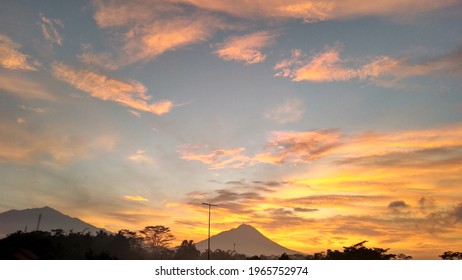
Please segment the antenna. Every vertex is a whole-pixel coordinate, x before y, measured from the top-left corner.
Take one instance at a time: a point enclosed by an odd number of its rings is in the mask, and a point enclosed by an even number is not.
[[[209,214],[208,218],[209,216],[208,223],[208,251],[207,249],[208,256],[208,260],[210,260],[210,228],[211,212],[211,207],[215,207],[219,205],[216,205],[208,203],[201,203],[204,205],[208,206],[209,210]]]
[[[36,230],[37,232],[39,229],[39,228],[41,220],[42,215],[40,214],[39,213],[38,220]]]

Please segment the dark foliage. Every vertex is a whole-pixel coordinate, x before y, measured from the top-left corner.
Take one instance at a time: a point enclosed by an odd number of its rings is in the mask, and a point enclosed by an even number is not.
[[[155,226],[147,226],[142,230],[140,230],[137,236],[147,247],[151,252],[154,259],[162,259],[169,258],[174,252],[169,252],[168,247],[174,239],[174,237],[171,233],[170,228],[159,225]]]
[[[184,240],[176,251],[174,258],[174,259],[179,260],[196,260],[200,258],[201,253],[200,251],[196,249],[195,245],[192,240]]]
[[[408,259],[412,259],[412,257],[401,254],[397,255],[393,254],[389,254],[386,252],[390,249],[374,248],[367,248],[364,244],[368,241],[364,241],[349,247],[344,247],[344,250],[342,252],[337,250],[327,250],[327,252],[322,252],[316,253],[308,259],[323,260],[379,260]]]
[[[219,249],[215,249],[217,250],[211,251],[210,258],[212,260],[242,260],[247,258],[244,254],[240,254],[230,250],[226,251]],[[200,256],[200,259],[205,260],[207,259],[207,252],[203,252]]]
[[[97,235],[77,233],[70,233],[66,235],[62,230],[55,230],[51,232],[35,231],[26,233],[20,232],[13,233],[5,238],[0,240],[0,259],[44,259],[48,260],[61,259],[65,259],[69,260],[76,259],[140,259],[144,258],[143,254],[132,250],[130,246],[130,240],[119,234],[115,235],[109,235],[101,230]]]
[[[169,228],[161,226],[150,226],[141,231],[135,232],[124,229],[115,234],[111,234],[101,231],[94,235],[88,233],[67,233],[60,229],[52,230],[51,232],[37,231],[25,233],[20,231],[9,235],[5,238],[0,240],[0,259],[45,259],[52,260],[56,259],[73,260],[88,259],[93,260],[134,259],[138,260],[147,259],[161,259],[190,260],[207,259],[207,253],[198,251],[192,240],[185,240],[173,250],[167,248],[173,238]],[[388,254],[389,249],[375,248],[369,248],[365,246],[366,240],[352,246],[344,247],[343,251],[329,249],[325,252],[319,252],[307,257],[300,255],[288,255],[284,253],[280,256],[247,256],[230,250],[226,251],[218,249],[211,252],[210,256],[211,260],[241,260],[245,259],[252,260],[273,259],[288,260],[293,259],[338,260],[407,260],[413,258],[402,254]],[[447,251],[438,257],[445,260],[462,259],[462,252]]]
[[[445,252],[441,255],[438,256],[443,260],[462,260],[462,252],[458,252],[446,251],[448,252]]]

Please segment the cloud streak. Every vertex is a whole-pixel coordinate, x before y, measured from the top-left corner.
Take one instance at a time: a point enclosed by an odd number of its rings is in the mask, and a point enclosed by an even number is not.
[[[94,19],[100,28],[110,29],[117,28],[125,31],[116,39],[121,45],[116,48],[115,64],[107,61],[108,56],[104,54],[85,55],[81,57],[88,62],[93,62],[103,65],[111,65],[111,67],[119,67],[142,61],[149,61],[167,52],[205,41],[210,38],[213,33],[224,26],[218,17],[199,11],[192,11],[180,5],[166,1],[149,1],[141,0],[126,2],[96,0],[92,2],[95,9]]]
[[[123,198],[130,201],[141,202],[148,202],[149,200],[141,196],[135,195],[124,195]]]
[[[10,38],[6,35],[0,34],[0,65],[4,68],[12,70],[27,71],[37,71],[37,67],[41,64],[37,61],[33,60],[27,55],[19,51],[21,45],[15,42]]]
[[[141,163],[151,164],[154,163],[154,159],[147,155],[146,156],[146,152],[143,150],[137,150],[137,151],[128,157],[128,159],[134,162]]]
[[[266,146],[264,153],[257,154],[254,158],[255,161],[259,162],[275,164],[309,162],[328,155],[332,152],[332,150],[340,144],[341,134],[339,130],[317,130],[305,132],[285,131],[276,131],[271,133],[271,137]]]
[[[228,149],[220,149],[204,153],[203,151],[208,148],[207,146],[187,145],[182,145],[178,151],[181,159],[189,161],[199,161],[210,166],[210,169],[235,168],[240,168],[244,166],[250,162],[250,158],[242,153],[246,150],[244,148]]]
[[[224,60],[229,61],[241,61],[247,64],[254,64],[263,62],[267,57],[260,50],[267,46],[274,40],[275,34],[265,31],[261,31],[241,36],[234,36],[229,38],[223,43],[218,45],[215,54]]]
[[[51,47],[53,46],[51,45],[57,45],[62,46],[63,42],[63,40],[59,32],[58,31],[56,26],[64,27],[64,26],[63,22],[59,19],[55,19],[49,18],[43,15],[41,15],[41,27],[42,33],[46,41],[49,42]]]
[[[228,0],[217,1],[209,0],[174,0],[182,2],[189,3],[201,8],[213,11],[223,12],[234,16],[243,18],[276,19],[298,19],[307,22],[311,22],[340,19],[347,19],[371,16],[378,16],[387,18],[404,20],[444,8],[449,7],[457,2],[453,0],[445,0],[436,2],[429,0],[420,1],[418,0],[406,0],[402,1],[398,0],[385,0],[370,2],[366,2],[354,0],[313,0],[309,1],[301,0],[282,0],[250,1],[240,0],[236,1]]]
[[[462,148],[462,124],[455,124],[451,126],[425,130],[408,131],[384,133],[374,133],[370,132],[360,134],[346,135],[337,129],[322,129],[302,132],[296,131],[272,131],[263,152],[252,155],[245,154],[245,147],[230,149],[218,149],[210,151],[207,146],[193,145],[182,146],[179,150],[180,158],[190,161],[199,161],[210,166],[211,169],[232,168],[239,168],[259,163],[274,164],[279,165],[289,163],[308,163],[323,158],[329,157],[339,164],[371,164],[376,165],[381,163],[390,165],[394,162],[398,165],[421,165],[431,162],[453,167],[461,161],[457,158],[448,158],[449,152],[456,156]],[[424,157],[428,160],[424,162],[415,161],[414,156],[418,159]]]
[[[78,60],[86,64],[95,66],[112,71],[116,70],[120,67],[116,62],[116,58],[109,52],[103,52],[95,53],[92,48],[92,44],[81,44],[82,54],[77,55]]]
[[[290,57],[282,60],[274,66],[275,76],[286,77],[295,82],[305,81],[318,83],[356,80],[363,81],[369,81],[377,85],[387,87],[393,87],[398,85],[400,81],[414,77],[431,76],[458,76],[462,75],[462,47],[448,54],[416,63],[411,63],[409,58],[394,58],[387,56],[378,56],[361,65],[348,65],[347,61],[351,61],[351,59],[344,60],[340,55],[342,49],[340,45],[326,46],[323,51],[308,57],[298,49],[292,50]]]
[[[78,70],[68,65],[56,61],[52,66],[52,72],[55,77],[82,91],[89,93],[92,96],[102,100],[115,102],[127,107],[140,111],[149,112],[158,115],[162,115],[169,112],[173,106],[173,102],[166,100],[152,103],[148,103],[150,96],[146,95],[147,89],[141,83],[132,80],[124,81],[110,78],[104,75],[88,70]]]
[[[264,113],[264,117],[269,120],[271,120],[279,124],[283,124],[287,123],[296,122],[300,120],[304,115],[304,111],[301,100],[295,98],[288,99],[281,104],[269,109]]]
[[[37,99],[51,101],[55,101],[56,97],[50,93],[50,91],[42,85],[44,84],[40,82],[22,75],[18,75],[15,73],[0,73],[0,89],[8,93],[14,94],[14,95],[23,99]]]
[[[113,136],[103,135],[96,135],[92,141],[88,141],[78,135],[59,133],[49,129],[43,129],[39,132],[29,131],[26,125],[17,125],[16,122],[0,122],[0,162],[27,164],[43,164],[49,166],[64,166],[78,159],[91,158],[92,154],[110,150],[114,146],[115,140]]]

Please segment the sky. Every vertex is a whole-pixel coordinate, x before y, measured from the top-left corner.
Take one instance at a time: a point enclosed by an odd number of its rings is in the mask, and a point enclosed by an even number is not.
[[[183,239],[203,240],[207,237],[208,209],[202,202],[217,204],[212,210],[212,235],[247,222],[281,245],[306,253],[342,248],[366,240],[371,247],[391,248],[390,253],[404,253],[418,259],[434,259],[445,251],[462,249],[462,0],[385,0],[371,1],[349,0],[232,0],[36,1],[4,0],[0,6],[0,211],[48,206],[97,226],[116,232],[121,229],[137,230],[149,225],[169,226],[179,245]]]

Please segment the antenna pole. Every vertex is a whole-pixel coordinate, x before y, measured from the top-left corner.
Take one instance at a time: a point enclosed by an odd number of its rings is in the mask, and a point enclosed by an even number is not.
[[[211,215],[211,207],[215,207],[219,205],[216,205],[208,203],[201,203],[204,205],[208,206],[208,248],[207,252],[208,260],[210,260],[210,233]]]

